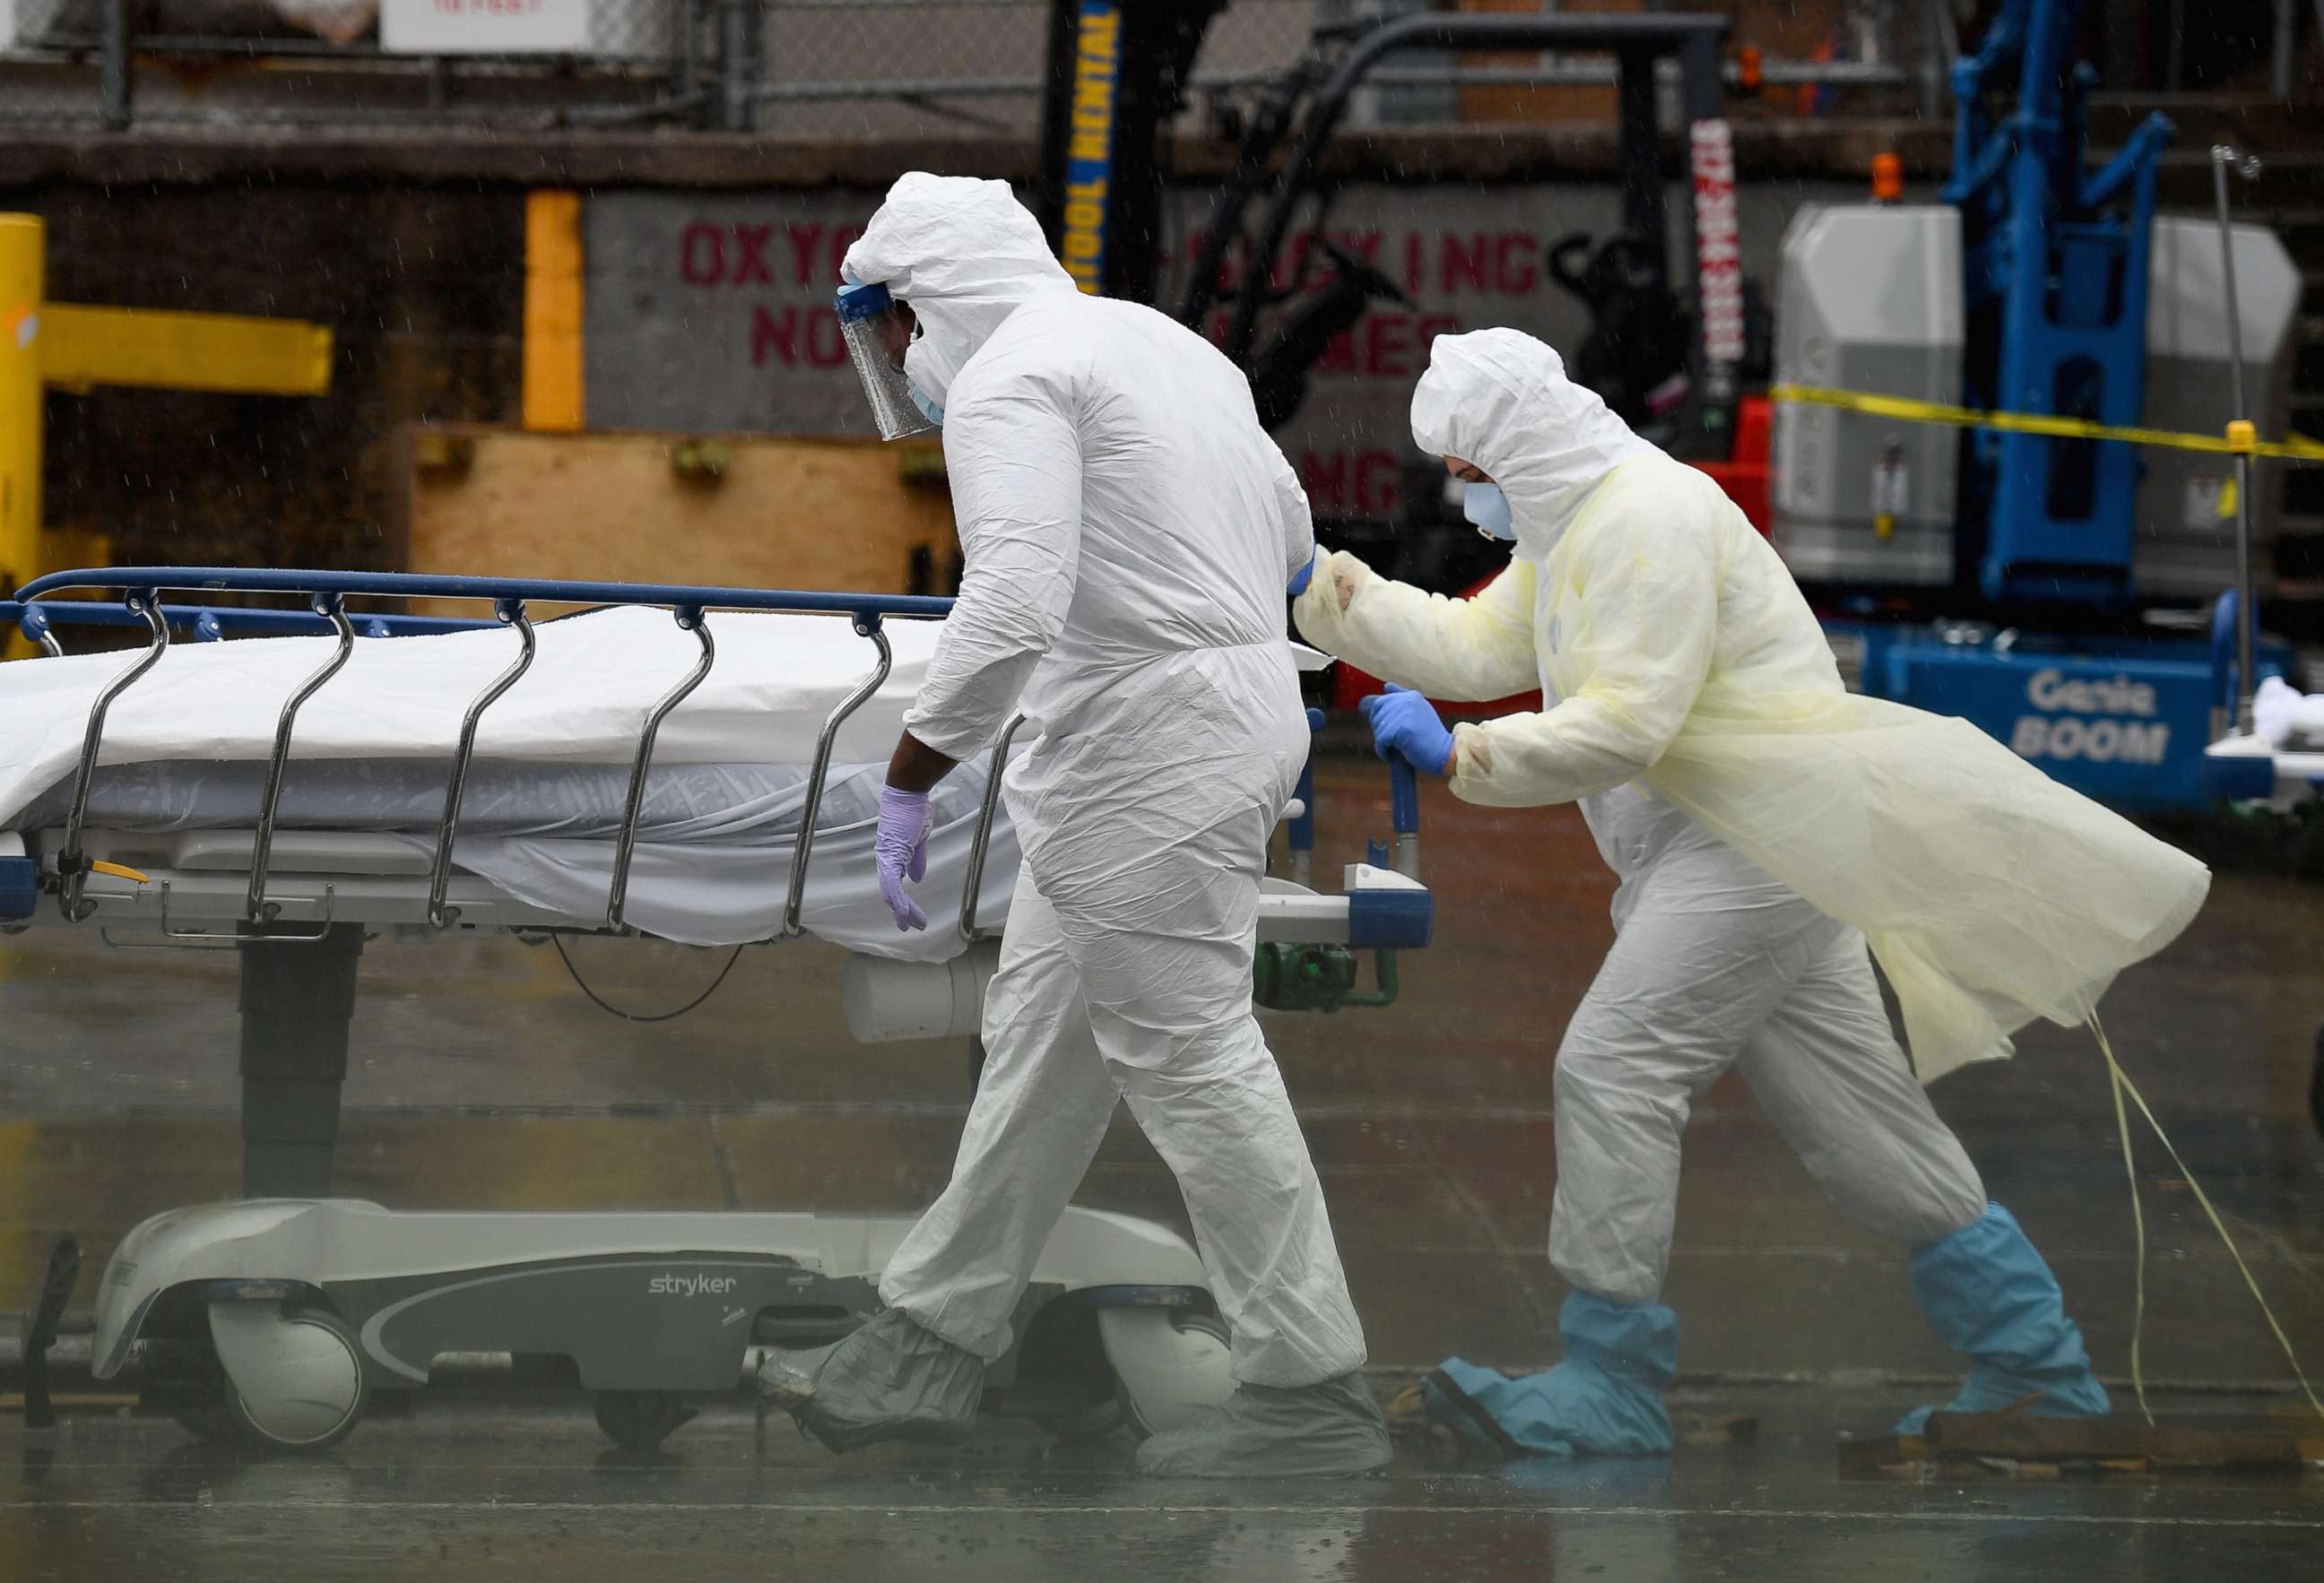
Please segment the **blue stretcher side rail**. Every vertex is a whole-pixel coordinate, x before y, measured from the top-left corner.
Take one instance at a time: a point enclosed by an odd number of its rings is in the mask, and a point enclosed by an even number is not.
[[[32,580],[0,606],[0,623],[32,619],[132,625],[144,624],[127,602],[171,592],[292,594],[309,601],[309,612],[276,612],[163,606],[165,618],[192,623],[206,611],[218,618],[222,630],[329,633],[327,609],[348,598],[475,600],[499,605],[507,602],[659,606],[681,614],[715,610],[848,615],[862,628],[876,629],[884,618],[943,619],[954,604],[948,597],[444,575],[272,568],[136,566],[59,571]],[[418,634],[496,624],[490,621],[385,614],[363,618],[381,626],[373,635]],[[48,594],[116,591],[124,595],[124,607],[98,617],[87,612],[104,608],[81,600],[38,603]]]

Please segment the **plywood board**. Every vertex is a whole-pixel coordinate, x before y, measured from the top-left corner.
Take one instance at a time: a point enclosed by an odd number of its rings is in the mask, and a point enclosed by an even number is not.
[[[950,593],[959,550],[936,447],[844,439],[747,437],[702,438],[631,432],[561,435],[438,426],[407,433],[402,449],[407,492],[403,569],[428,573],[631,581],[875,593]],[[678,470],[688,447],[720,463],[718,476]],[[438,613],[483,613],[445,605]]]

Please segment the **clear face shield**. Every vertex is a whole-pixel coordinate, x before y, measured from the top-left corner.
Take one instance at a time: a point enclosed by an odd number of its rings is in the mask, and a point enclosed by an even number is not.
[[[890,441],[936,429],[913,398],[904,370],[904,354],[911,340],[916,324],[907,306],[893,299],[883,283],[844,286],[837,294],[835,307],[844,342],[882,439]]]

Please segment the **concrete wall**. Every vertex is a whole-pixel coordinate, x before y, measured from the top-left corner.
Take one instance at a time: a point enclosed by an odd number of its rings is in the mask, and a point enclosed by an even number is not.
[[[586,211],[588,415],[593,427],[870,434],[872,426],[830,308],[839,259],[877,202],[876,193],[843,189],[708,193],[632,189],[593,194]],[[1582,307],[1548,275],[1545,254],[1568,234],[1603,235],[1618,227],[1618,196],[1607,185],[1546,181],[1473,187],[1351,183],[1337,194],[1325,237],[1392,278],[1412,302],[1378,304],[1319,365],[1306,405],[1276,437],[1300,470],[1320,518],[1383,520],[1397,515],[1402,464],[1409,454],[1408,400],[1434,336],[1490,326],[1517,326],[1570,350],[1589,328]],[[1800,202],[1853,199],[1854,185],[1791,183],[1746,189],[1742,222],[1747,274],[1772,280],[1783,227]],[[1165,302],[1180,298],[1212,207],[1207,189],[1182,189],[1170,209]],[[1287,283],[1310,237],[1292,236],[1276,274]],[[1671,193],[1674,257],[1686,246],[1681,195]]]
[[[392,436],[418,421],[514,422],[519,418],[523,189],[513,182],[257,180],[244,177],[180,186],[160,181],[0,185],[0,209],[37,212],[51,224],[51,299],[304,318],[329,326],[338,341],[333,393],[315,400],[109,390],[49,396],[45,482],[50,525],[108,532],[124,560],[388,566],[402,510]],[[877,186],[809,189],[597,188],[589,199],[589,415],[594,427],[845,434],[861,426],[860,399],[825,329],[835,260],[830,241],[876,207]],[[1512,322],[1560,340],[1580,333],[1574,307],[1540,272],[1540,248],[1572,229],[1602,229],[1614,216],[1612,189],[1600,185],[1517,183],[1484,188],[1351,186],[1329,227],[1345,244],[1377,253],[1416,294],[1414,309],[1380,309],[1319,377],[1310,405],[1284,437],[1330,515],[1378,515],[1393,507],[1405,401],[1434,332]],[[1755,270],[1764,268],[1800,187],[1753,192],[1744,227]],[[1167,249],[1183,262],[1207,205],[1192,191],[1176,204]],[[764,227],[764,260],[746,251]]]

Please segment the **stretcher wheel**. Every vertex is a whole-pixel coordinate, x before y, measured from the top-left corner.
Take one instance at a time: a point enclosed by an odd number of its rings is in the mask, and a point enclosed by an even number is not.
[[[1116,1377],[1122,1420],[1139,1440],[1184,1426],[1204,1409],[1222,1405],[1235,1388],[1230,1369],[1231,1344],[1226,1325],[1215,1316],[1180,1309],[1127,1307],[1099,1310],[1101,1338]]]
[[[597,1392],[594,1405],[596,1421],[602,1431],[623,1451],[642,1455],[657,1450],[669,1434],[698,1414],[679,1397],[667,1392],[612,1390]]]
[[[337,1315],[319,1308],[295,1308],[265,1302],[222,1302],[209,1305],[212,1339],[226,1374],[225,1412],[244,1441],[265,1450],[313,1453],[339,1443],[359,1422],[369,1396],[356,1338]]]

